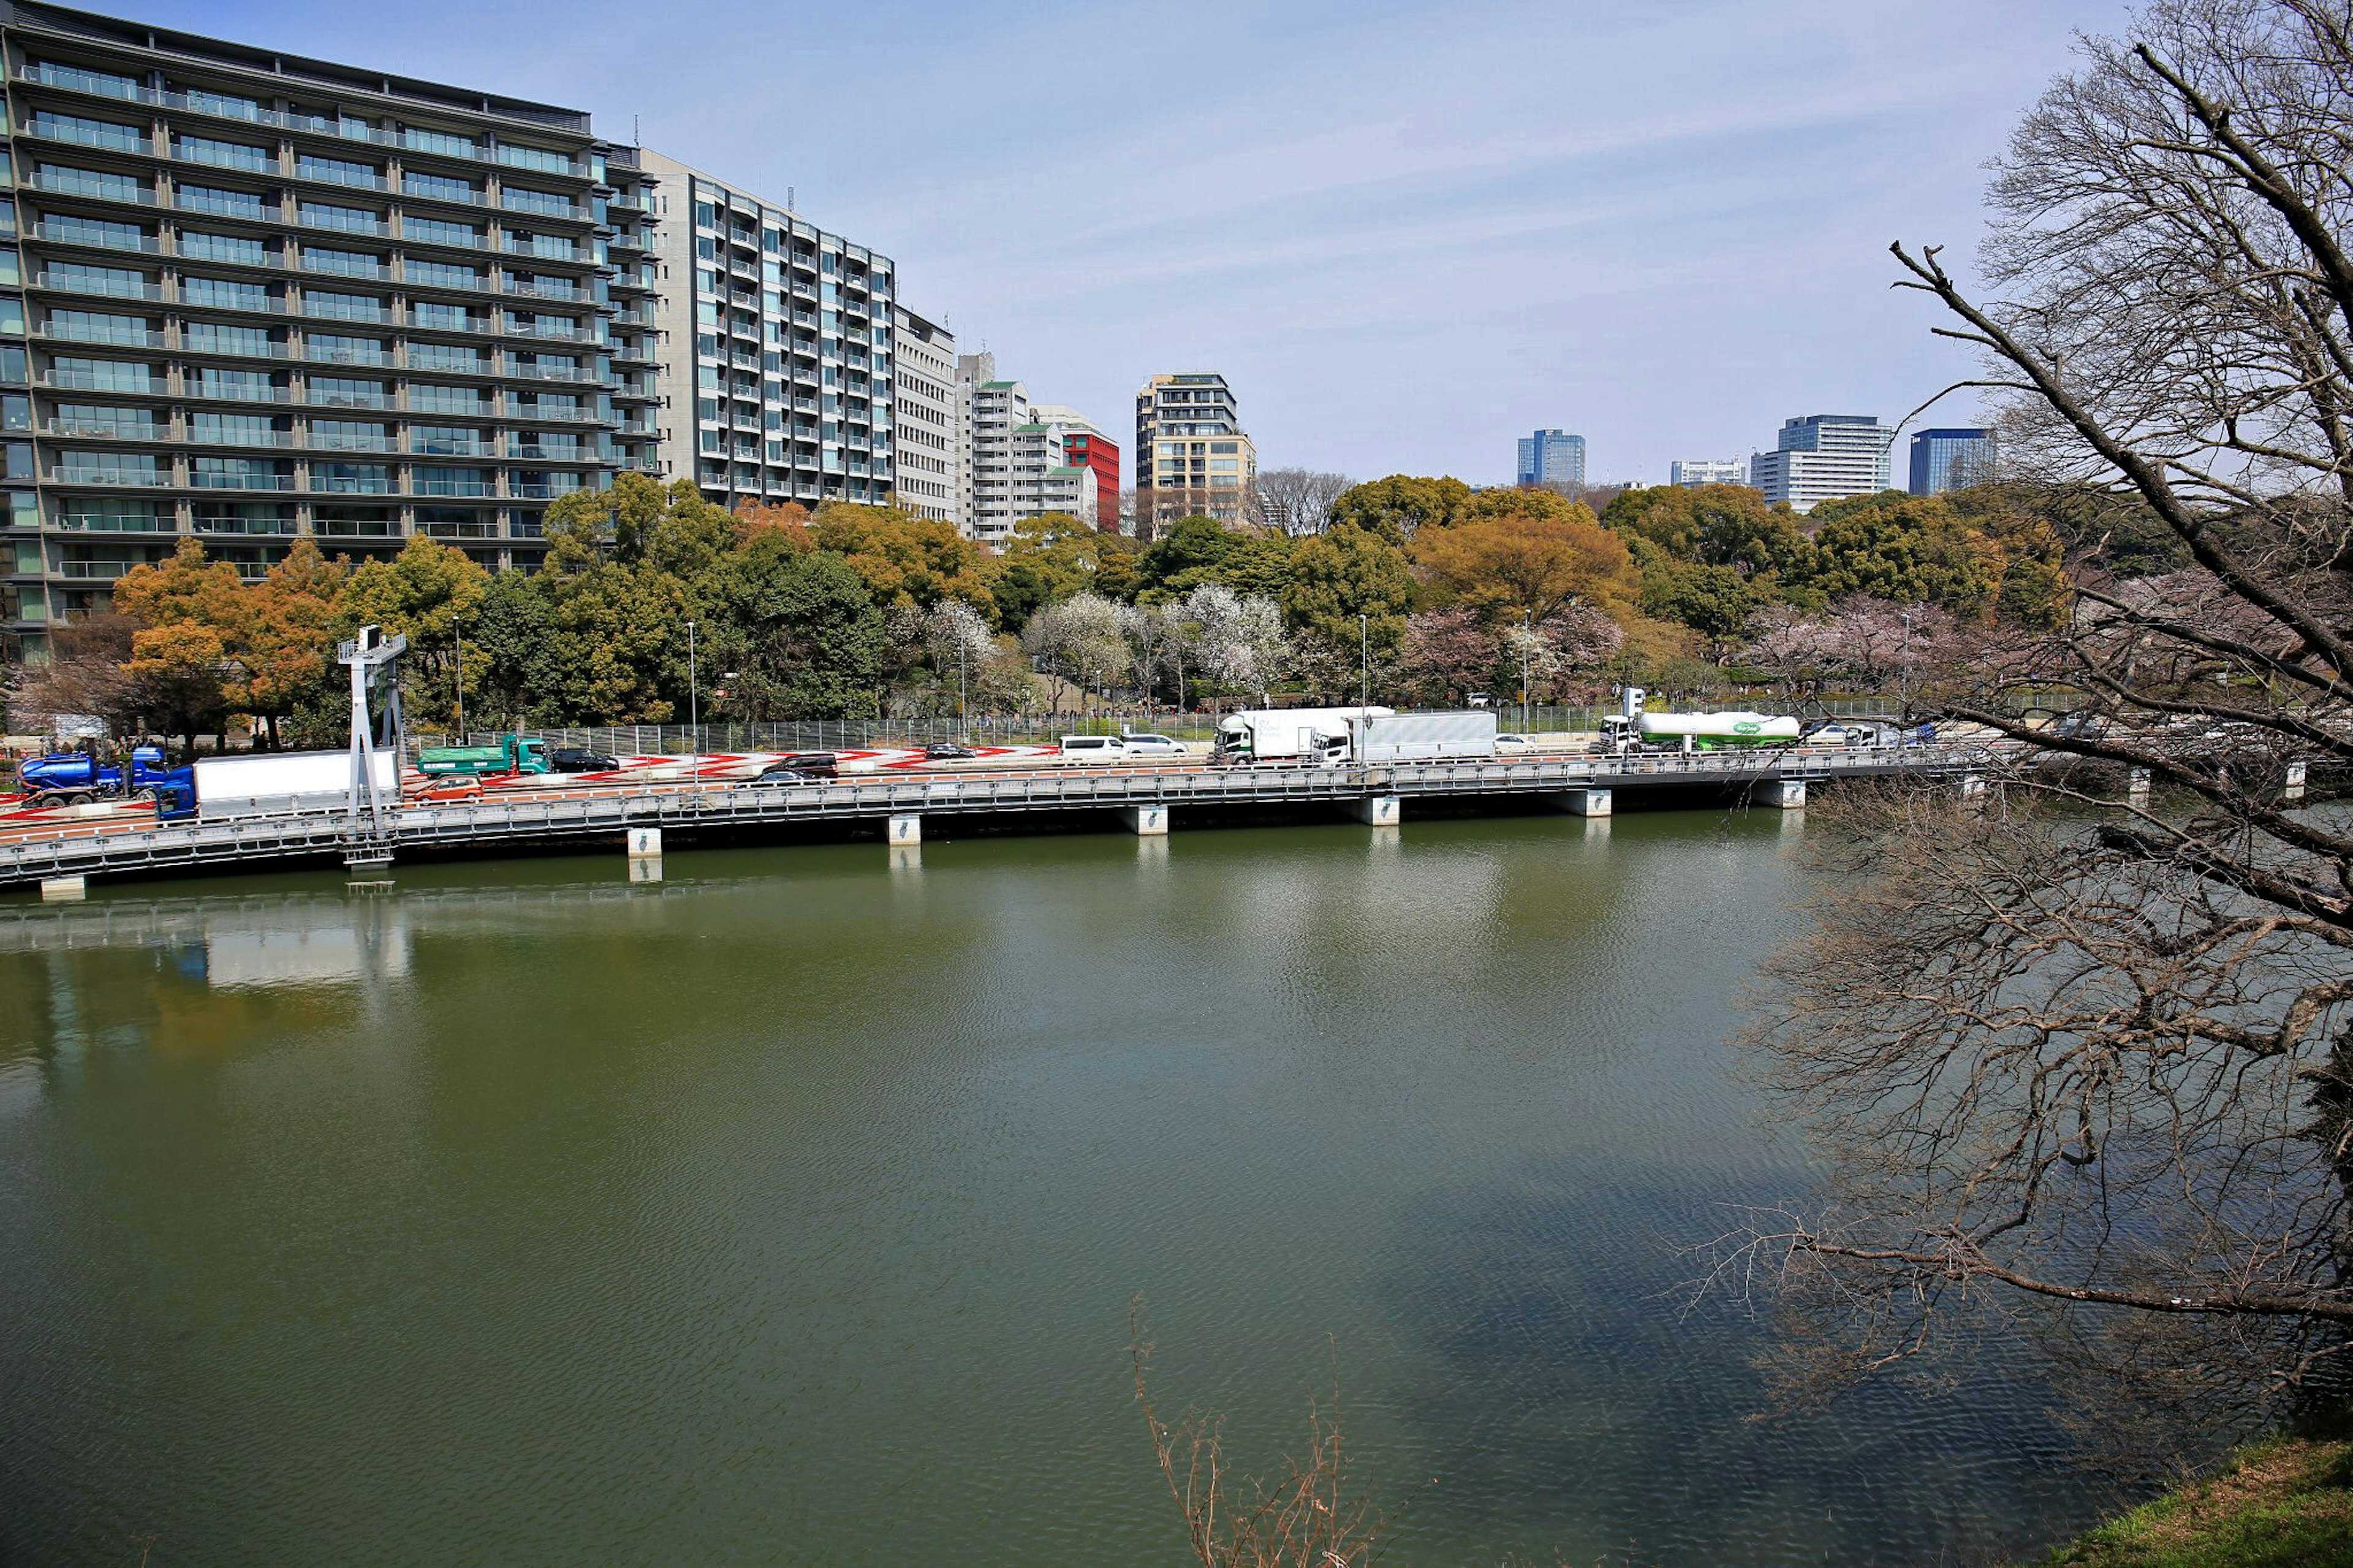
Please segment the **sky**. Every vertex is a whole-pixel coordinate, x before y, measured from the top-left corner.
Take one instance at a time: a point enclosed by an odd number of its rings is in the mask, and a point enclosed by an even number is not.
[[[989,5],[880,0],[848,5],[705,0],[677,12],[639,0],[425,0],[332,7],[307,0],[145,0],[87,7],[298,54],[589,110],[600,134],[659,149],[895,259],[902,304],[953,329],[964,352],[987,347],[1037,401],[1074,405],[1128,448],[1135,389],[1155,372],[1218,370],[1231,382],[1262,466],[1511,481],[1516,437],[1542,426],[1585,436],[1590,480],[1663,482],[1670,461],[1769,449],[1782,419],[1818,411],[1901,416],[1971,368],[1964,350],[1934,338],[1935,301],[1891,289],[1891,240],[1942,245],[1963,270],[1980,228],[1984,165],[2051,79],[2069,67],[2074,33],[2120,31],[2127,10],[2115,0],[1682,0],[1409,4],[1390,0]],[[1913,425],[1968,423],[1963,394]]]

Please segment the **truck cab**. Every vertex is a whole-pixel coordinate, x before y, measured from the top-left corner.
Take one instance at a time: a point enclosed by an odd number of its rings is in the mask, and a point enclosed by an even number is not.
[[[429,777],[454,775],[544,774],[553,770],[545,739],[509,733],[490,745],[428,748],[419,754],[418,770]]]

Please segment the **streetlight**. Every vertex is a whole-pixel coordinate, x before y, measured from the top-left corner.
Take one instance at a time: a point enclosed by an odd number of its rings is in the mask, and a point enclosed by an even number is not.
[[[1908,691],[1908,675],[1913,615],[1908,611],[1900,613],[1904,632],[1899,679],[1899,706],[1903,719],[1908,722],[1910,716]]]
[[[1532,729],[1532,710],[1530,705],[1529,645],[1532,638],[1532,610],[1524,610],[1524,636],[1521,647],[1522,660],[1523,733]]]
[[[690,646],[690,784],[691,788],[699,776],[699,696],[696,660],[696,623],[691,619],[686,623]]]
[[[1369,704],[1369,650],[1368,613],[1360,611],[1360,654],[1362,664],[1362,685],[1360,692],[1360,726]]]
[[[457,743],[461,746],[466,743],[466,729],[463,703],[463,649],[461,619],[453,616],[453,633],[456,638],[456,718],[458,733]]]

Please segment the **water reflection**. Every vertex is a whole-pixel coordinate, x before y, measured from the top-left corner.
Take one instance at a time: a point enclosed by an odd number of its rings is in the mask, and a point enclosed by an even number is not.
[[[2083,1518],[2093,1501],[2053,1465],[2028,1369],[1995,1363],[1965,1401],[1866,1405],[1799,1426],[1757,1424],[1756,1327],[1732,1310],[1683,1317],[1670,1292],[1722,1205],[1801,1193],[1807,1170],[1726,1068],[1727,1001],[1790,919],[1789,816],[1715,813],[1505,819],[937,841],[897,856],[873,842],[667,855],[665,881],[632,884],[615,856],[401,869],[386,897],[291,879],[0,910],[0,1321],[2,1422],[0,1562],[106,1558],[127,1535],[160,1530],[184,1560],[386,1562],[461,1556],[672,1561],[1155,1563],[1181,1552],[1122,1380],[1126,1301],[1147,1295],[1171,1400],[1220,1408],[1250,1464],[1296,1439],[1303,1390],[1337,1344],[1360,1448],[1408,1513],[1399,1562],[1585,1561],[1634,1541],[1651,1563],[1913,1562],[1955,1542],[2012,1549]]]

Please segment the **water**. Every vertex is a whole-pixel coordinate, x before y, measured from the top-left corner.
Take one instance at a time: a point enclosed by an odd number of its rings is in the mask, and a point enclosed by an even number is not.
[[[1308,1392],[1337,1363],[1353,1444],[1398,1524],[1391,1562],[1848,1563],[1974,1562],[2084,1522],[2100,1501],[2062,1465],[2028,1366],[1996,1364],[1936,1399],[1892,1388],[1805,1416],[1760,1421],[1759,1323],[1728,1301],[1683,1313],[1676,1294],[1731,1205],[1803,1194],[1804,1163],[1727,1069],[1732,999],[1793,918],[1792,817],[1701,813],[1447,821],[935,842],[897,868],[877,843],[672,853],[661,885],[628,886],[620,856],[402,868],[395,894],[353,894],[327,875],[102,890],[83,907],[0,906],[0,1563],[180,1563],[626,1562],[1178,1563],[1184,1544],[1133,1405],[1124,1354],[1130,1297],[1147,1300],[1162,1402],[1224,1412],[1237,1457],[1256,1468],[1301,1439]]]

